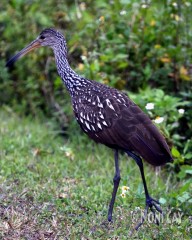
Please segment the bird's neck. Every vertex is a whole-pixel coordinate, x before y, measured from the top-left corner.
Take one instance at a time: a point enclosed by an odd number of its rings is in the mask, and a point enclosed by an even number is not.
[[[59,53],[55,51],[54,50],[56,64],[58,73],[66,86],[69,93],[73,96],[77,90],[79,90],[89,82],[85,80],[85,79],[77,74],[70,66],[67,58],[67,54],[65,49],[62,49],[64,50]]]

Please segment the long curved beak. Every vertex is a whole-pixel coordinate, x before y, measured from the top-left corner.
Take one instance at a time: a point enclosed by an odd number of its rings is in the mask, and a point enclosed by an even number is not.
[[[41,45],[39,39],[35,39],[37,40],[32,41],[29,45],[24,48],[18,53],[14,56],[6,63],[6,67],[11,67],[14,63],[16,61],[20,58],[25,55],[29,52],[36,48],[39,48]]]

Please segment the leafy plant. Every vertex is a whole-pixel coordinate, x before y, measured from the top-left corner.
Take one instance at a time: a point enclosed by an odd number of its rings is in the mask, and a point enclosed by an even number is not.
[[[181,154],[175,157],[178,165],[191,164],[192,108],[192,76],[191,71],[192,45],[191,2],[186,0],[180,1],[126,1],[122,0],[109,2],[105,0],[91,1],[65,1],[65,2],[49,0],[45,3],[37,1],[19,1],[13,0],[8,2],[4,0],[0,2],[0,31],[1,35],[0,50],[1,61],[0,66],[0,88],[2,93],[0,97],[1,105],[7,105],[24,115],[39,115],[44,114],[57,119],[66,133],[74,130],[68,124],[73,117],[70,99],[57,74],[53,54],[49,49],[42,48],[17,62],[15,67],[7,71],[4,66],[7,59],[22,48],[32,40],[45,28],[53,26],[63,31],[68,43],[70,64],[78,73],[86,77],[125,91],[130,90],[130,95],[154,121],[161,122],[157,124],[165,135],[176,156],[176,150]],[[148,111],[145,107],[149,103],[154,103],[154,109]]]

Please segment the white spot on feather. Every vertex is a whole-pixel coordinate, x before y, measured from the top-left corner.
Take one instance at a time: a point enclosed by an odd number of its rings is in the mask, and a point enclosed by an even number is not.
[[[99,123],[97,123],[97,126],[102,130],[101,124]]]
[[[86,126],[90,131],[91,129],[88,123],[85,121]]]
[[[99,111],[100,118],[104,119],[104,115],[100,112]]]
[[[98,103],[100,103],[100,98],[97,96]]]
[[[106,122],[107,121],[103,121],[103,124],[106,126],[108,126]]]
[[[106,99],[106,102],[109,107],[110,108],[115,111],[115,110],[109,99]]]
[[[99,104],[98,102],[98,107],[103,108],[103,104],[100,102]]]

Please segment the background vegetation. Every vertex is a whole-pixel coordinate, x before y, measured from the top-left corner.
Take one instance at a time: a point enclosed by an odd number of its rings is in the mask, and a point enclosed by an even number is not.
[[[97,151],[86,137],[82,136],[74,120],[69,96],[57,74],[53,55],[50,49],[45,48],[39,49],[17,62],[12,69],[5,69],[5,61],[34,39],[44,28],[53,27],[60,29],[64,33],[67,40],[69,53],[69,60],[73,68],[80,74],[92,79],[117,88],[128,93],[131,98],[154,120],[167,139],[175,159],[174,163],[167,166],[160,173],[159,178],[164,178],[170,181],[149,186],[161,197],[161,202],[166,207],[170,206],[184,213],[186,217],[180,227],[180,233],[189,235],[189,225],[192,206],[191,190],[192,128],[192,24],[191,16],[192,2],[187,0],[143,1],[135,0],[59,1],[47,0],[45,5],[43,1],[3,0],[0,4],[0,85],[1,123],[2,129],[0,138],[1,160],[0,172],[3,196],[1,206],[12,206],[15,212],[19,212],[17,202],[9,203],[15,195],[19,199],[34,204],[44,202],[44,195],[48,203],[52,202],[54,206],[50,211],[52,218],[56,208],[58,212],[57,218],[64,213],[67,217],[63,221],[67,221],[74,226],[78,226],[75,236],[84,231],[86,238],[106,237],[108,232],[110,237],[126,236],[129,228],[124,225],[109,227],[108,231],[102,227],[95,226],[93,236],[87,233],[93,226],[79,228],[82,223],[79,217],[82,213],[89,214],[87,218],[83,215],[84,221],[92,222],[95,215],[101,222],[100,213],[105,218],[107,205],[102,213],[101,205],[106,203],[110,195],[103,199],[107,190],[111,188],[107,180],[98,178],[96,172],[93,176],[107,188],[96,186],[93,178],[91,165],[94,155],[98,163],[95,167],[103,172],[103,163],[109,151],[103,148]],[[124,185],[137,184],[132,186],[132,197],[117,200],[121,211],[125,206],[134,207],[141,205],[139,201],[134,205],[129,205],[133,198],[141,195],[134,193],[134,187],[139,185],[136,174],[130,183],[126,177],[122,181]],[[82,182],[74,190],[78,192],[76,198],[67,193],[64,197],[59,198],[57,192],[64,192],[58,187],[66,177],[72,179],[62,184],[73,185],[78,181]],[[33,123],[37,129],[40,121],[51,129],[49,133],[49,140],[55,143],[47,148],[50,143],[46,141],[45,129],[37,134],[30,125],[30,121],[37,118],[41,120]],[[154,237],[161,239],[168,238],[175,230],[173,226],[169,233],[165,230],[171,226],[163,225],[158,234],[153,231]],[[21,132],[30,136],[25,128],[30,129],[32,142],[28,139],[23,141]],[[54,159],[59,159],[56,164],[48,152],[58,151],[58,155],[54,155]],[[47,166],[51,169],[55,169],[57,176],[46,171]],[[20,130],[18,117],[29,120],[20,120],[25,129]],[[82,172],[81,175],[77,168],[72,168],[75,160]],[[46,181],[56,186],[49,191]],[[81,146],[78,152],[82,152],[82,156],[76,154],[76,146]],[[113,167],[112,163],[105,166],[106,172]],[[79,198],[85,202],[81,206],[76,202]],[[22,153],[20,144],[26,148],[31,148]],[[6,219],[15,218],[11,214],[5,217],[5,221],[9,223]],[[149,178],[153,178],[154,173],[148,165],[147,170],[153,172]],[[149,239],[153,236],[146,230],[146,235]],[[31,159],[29,152],[37,151]],[[39,150],[43,159],[39,164]],[[18,195],[26,189],[28,194]],[[80,198],[90,196],[86,202]],[[26,213],[29,214],[29,204],[26,208]],[[47,215],[37,220],[48,219]],[[7,234],[4,227],[3,238]],[[85,193],[86,186],[91,189]],[[64,200],[65,210],[61,207]],[[85,181],[91,178],[85,187]],[[61,147],[63,140],[66,147]],[[40,188],[43,194],[37,193]],[[134,169],[134,165],[126,165]],[[123,173],[127,176],[127,168]],[[35,232],[41,231],[34,227]],[[29,198],[34,193],[34,199]],[[89,199],[95,199],[91,204]],[[80,215],[74,212],[82,211]],[[181,236],[175,234],[175,239]],[[76,209],[71,208],[74,203]],[[12,194],[8,189],[14,190]],[[59,232],[60,227],[54,231]],[[65,139],[60,139],[61,134]],[[42,170],[40,164],[45,167]],[[72,163],[68,160],[73,158]],[[107,177],[104,172],[103,178]],[[77,225],[73,224],[76,219]]]

